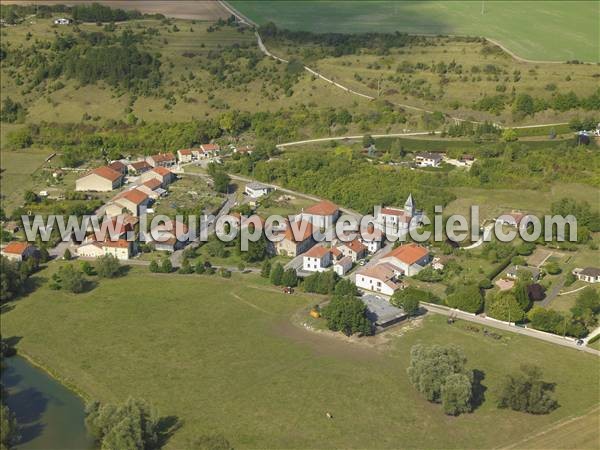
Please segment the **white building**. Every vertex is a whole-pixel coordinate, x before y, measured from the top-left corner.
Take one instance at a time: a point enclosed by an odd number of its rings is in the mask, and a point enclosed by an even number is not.
[[[414,198],[410,193],[403,208],[389,207],[385,207],[380,209],[375,219],[377,229],[381,230],[385,233],[391,236],[397,235],[400,236],[407,233],[410,227],[417,227],[419,219],[422,215],[422,211],[418,211],[416,208]]]
[[[67,18],[57,18],[52,22],[56,25],[67,25],[71,23],[72,21],[71,19]]]
[[[245,189],[245,193],[249,196],[253,198],[258,198],[266,195],[273,191],[273,188],[260,183],[255,182],[251,182],[246,185]]]
[[[363,231],[359,237],[360,242],[367,247],[369,253],[374,254],[382,248],[384,239],[382,230],[371,227]]]
[[[330,249],[320,244],[314,246],[301,256],[303,256],[303,264],[302,268],[304,271],[317,272],[321,272],[326,270],[331,265],[332,259],[332,255]]]
[[[590,283],[600,283],[600,269],[591,267],[581,269],[580,267],[573,270],[573,273],[579,280]]]
[[[355,279],[355,283],[358,288],[381,293],[389,296],[393,295],[395,291],[402,288],[403,286],[400,280],[402,274],[400,269],[389,263],[379,263],[373,266],[364,268],[357,273]]]
[[[440,164],[443,158],[442,154],[435,153],[426,152],[422,153],[418,153],[415,157],[415,162],[418,167],[439,167]]]
[[[352,259],[348,256],[339,259],[334,262],[333,267],[334,272],[340,276],[340,277],[345,275],[352,267]]]

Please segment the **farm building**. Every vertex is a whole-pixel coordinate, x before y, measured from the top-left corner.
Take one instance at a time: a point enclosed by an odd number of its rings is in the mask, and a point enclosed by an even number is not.
[[[75,190],[80,191],[108,192],[113,190],[120,186],[123,178],[123,174],[107,166],[103,166],[98,168],[97,168],[77,179]]]
[[[383,263],[389,263],[393,265],[402,273],[407,276],[412,276],[419,272],[423,267],[429,263],[430,259],[429,251],[423,247],[413,243],[402,245],[394,249],[386,255],[380,260]]]

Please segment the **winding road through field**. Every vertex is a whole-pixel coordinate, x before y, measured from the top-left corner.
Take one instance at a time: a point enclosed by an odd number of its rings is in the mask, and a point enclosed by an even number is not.
[[[218,0],[218,3],[226,10],[237,18],[239,22],[254,28],[258,46],[262,53],[271,58],[284,63],[288,63],[289,61],[274,54],[268,50],[257,30],[258,24],[247,17],[230,5],[226,1]],[[346,92],[368,100],[375,100],[376,97],[354,90],[327,77],[315,70],[307,66],[303,66],[305,70],[314,76]],[[400,103],[390,102],[394,105],[403,108],[426,113],[432,114],[434,111],[412,105]],[[562,122],[563,123],[542,124],[522,126],[510,127],[509,128],[521,129],[542,127],[564,125],[568,122]],[[511,56],[517,60],[524,62],[533,62],[517,56],[495,41],[491,40],[489,41],[499,46]],[[470,120],[448,115],[445,115],[450,119],[459,122],[484,123],[483,122]],[[495,123],[497,127],[504,128],[503,124]]]

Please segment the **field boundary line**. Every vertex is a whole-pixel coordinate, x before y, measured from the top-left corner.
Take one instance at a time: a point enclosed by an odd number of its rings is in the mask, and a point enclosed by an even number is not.
[[[519,441],[504,447],[499,447],[503,450],[507,450],[512,449],[518,447],[527,442],[534,439],[538,438],[558,429],[564,426],[586,417],[592,413],[600,411],[600,407],[596,406],[590,410],[579,416],[571,417],[566,418],[551,425],[547,428],[536,434],[532,436],[528,436],[523,439]]]

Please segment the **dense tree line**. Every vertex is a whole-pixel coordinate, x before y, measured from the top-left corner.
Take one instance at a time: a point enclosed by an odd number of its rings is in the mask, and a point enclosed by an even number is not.
[[[259,27],[258,31],[263,39],[268,39],[290,41],[297,45],[298,44],[304,45],[308,44],[320,47],[320,50],[326,52],[323,56],[340,56],[350,54],[356,54],[361,49],[365,48],[378,51],[383,52],[391,48],[396,48],[422,44],[428,42],[430,38],[398,32],[392,33],[362,33],[358,34],[350,33],[347,34],[326,32],[322,33],[316,33],[305,31],[293,31],[285,29],[279,29],[274,23],[270,22]]]
[[[21,262],[12,261],[4,256],[0,256],[0,303],[4,303],[17,297],[22,294],[25,288],[25,284],[30,275],[36,272],[39,267],[39,259],[31,258]]]
[[[364,335],[369,335],[373,334],[373,324],[367,316],[367,308],[364,302],[354,294],[350,293],[336,293],[327,305],[321,309],[321,313],[327,322],[327,327],[333,331],[339,331],[348,336],[355,334]]]
[[[564,93],[555,93],[548,99],[537,97],[533,97],[529,94],[525,93],[520,93],[513,96],[509,96],[504,94],[486,95],[472,104],[475,110],[487,111],[496,114],[502,113],[507,107],[511,107],[513,112],[519,119],[528,116],[532,116],[536,113],[550,109],[561,112],[579,108],[589,111],[596,111],[600,110],[600,90],[597,90],[586,97],[579,97],[572,91]]]

